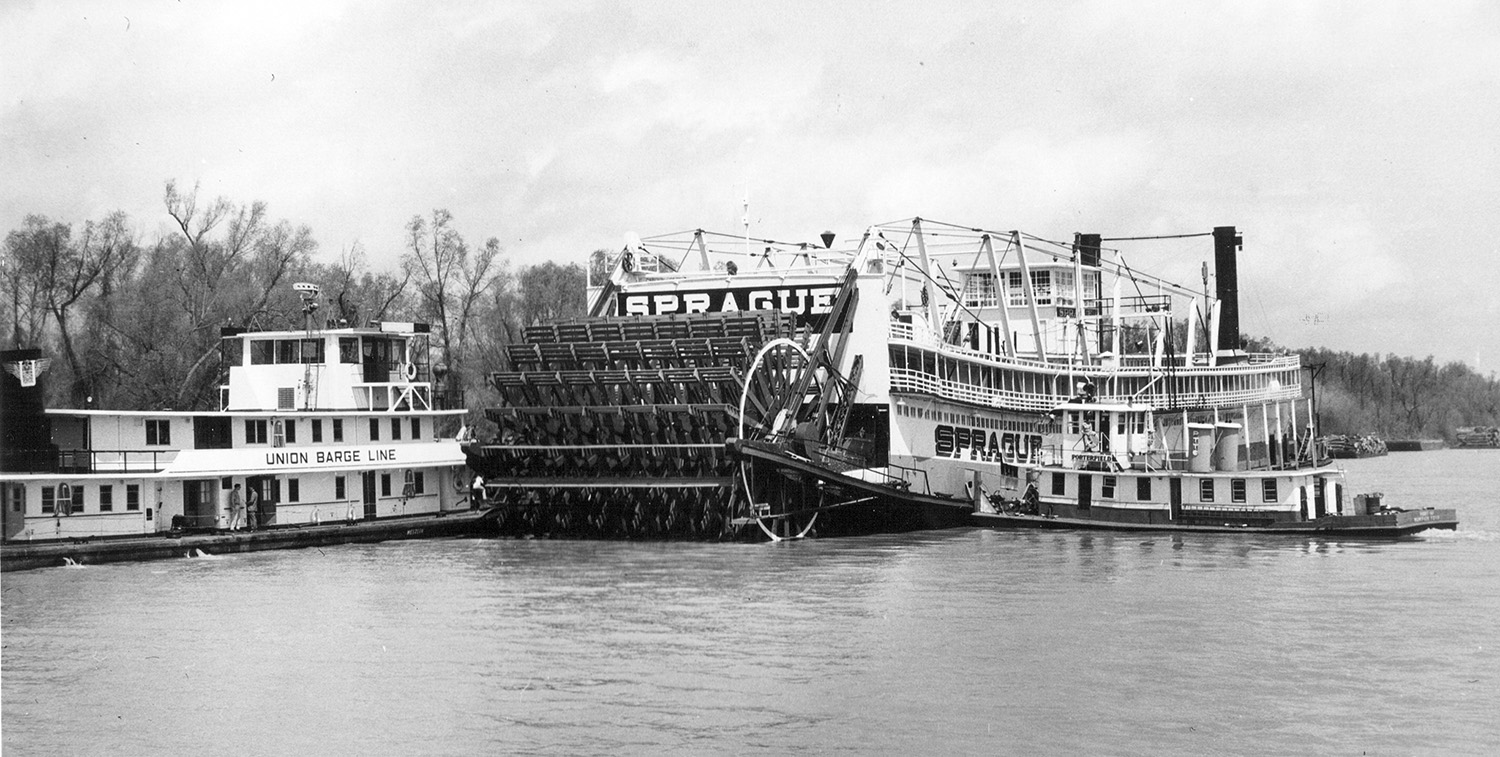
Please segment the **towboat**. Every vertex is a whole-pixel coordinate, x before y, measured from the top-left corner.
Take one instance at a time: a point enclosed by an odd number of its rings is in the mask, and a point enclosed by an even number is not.
[[[459,398],[437,387],[427,355],[428,329],[425,324],[384,322],[360,327],[311,324],[299,331],[222,330],[221,357],[227,372],[216,409],[203,411],[44,409],[41,383],[48,362],[37,349],[4,353],[4,443],[0,471],[5,569],[62,563],[136,559],[406,537],[459,530],[472,516],[462,450],[454,434],[465,411]],[[246,504],[245,523],[234,523],[230,502],[237,496]]]
[[[1298,355],[1248,352],[1239,341],[1237,263],[1242,237],[1234,227],[1171,237],[1212,239],[1215,286],[1195,289],[1140,271],[1117,243],[1144,240],[1079,233],[1065,240],[917,219],[871,226],[852,244],[777,241],[698,230],[643,239],[633,236],[608,261],[609,279],[589,288],[589,316],[527,328],[523,341],[507,346],[509,367],[489,377],[502,402],[486,412],[497,431],[466,448],[469,465],[483,476],[502,531],[630,538],[796,538],[959,526],[1252,530],[1392,536],[1457,525],[1452,509],[1377,507],[1378,496],[1350,497],[1343,473],[1317,452],[1316,409]]]

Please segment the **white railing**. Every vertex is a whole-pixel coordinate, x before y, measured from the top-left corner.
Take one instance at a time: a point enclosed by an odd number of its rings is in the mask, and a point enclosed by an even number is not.
[[[891,342],[906,342],[915,348],[932,350],[944,355],[974,359],[988,364],[1059,373],[1085,371],[1093,375],[1120,376],[1153,376],[1169,371],[1178,376],[1226,376],[1256,374],[1276,370],[1300,368],[1300,357],[1296,355],[1280,355],[1268,353],[1248,353],[1242,362],[1220,365],[1175,362],[1156,366],[1152,356],[1135,355],[1110,358],[1112,365],[1095,355],[1082,359],[1067,355],[1056,355],[1045,361],[1032,357],[998,355],[943,341],[924,326],[919,329],[910,323],[892,321],[889,325]]]
[[[890,389],[892,393],[908,392],[929,394],[943,398],[983,406],[1013,409],[1032,412],[1047,412],[1074,397],[1050,392],[1029,392],[985,387],[953,380],[943,379],[923,371],[893,368],[890,372]],[[1225,389],[1202,392],[1168,392],[1164,389],[1139,393],[1117,394],[1102,391],[1093,400],[1098,403],[1149,405],[1161,409],[1180,407],[1234,407],[1271,401],[1287,401],[1299,399],[1301,392],[1300,385],[1291,385],[1278,388]]]

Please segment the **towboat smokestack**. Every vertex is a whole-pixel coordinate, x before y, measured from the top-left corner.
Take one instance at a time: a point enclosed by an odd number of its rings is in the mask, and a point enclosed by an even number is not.
[[[1234,226],[1214,227],[1216,291],[1220,306],[1220,317],[1218,335],[1218,348],[1223,351],[1232,351],[1241,349],[1238,309],[1237,252],[1242,244],[1242,239]]]
[[[1102,234],[1093,234],[1075,233],[1075,252],[1082,267],[1099,268],[1101,264]],[[1093,313],[1101,312],[1098,304],[1102,298],[1102,277],[1096,275],[1092,290],[1082,292],[1084,302],[1076,303],[1081,314],[1089,314],[1091,310],[1085,306],[1090,302],[1096,303]],[[1111,336],[1102,326],[1098,330],[1098,352],[1104,352],[1110,349]]]

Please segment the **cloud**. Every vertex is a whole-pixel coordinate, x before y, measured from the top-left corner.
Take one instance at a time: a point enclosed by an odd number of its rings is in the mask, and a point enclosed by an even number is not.
[[[754,232],[780,238],[809,237],[829,227],[847,238],[871,223],[915,216],[1065,238],[1076,230],[1123,235],[1181,233],[1234,223],[1246,232],[1244,280],[1264,315],[1246,322],[1278,340],[1469,356],[1471,338],[1498,343],[1491,296],[1461,272],[1497,255],[1484,222],[1500,204],[1500,44],[1500,6],[1480,2],[1422,6],[1232,3],[879,3],[859,9],[788,2],[705,8],[685,3],[369,3],[7,5],[0,13],[7,48],[0,72],[1,224],[14,229],[29,212],[77,222],[124,208],[147,236],[162,227],[161,187],[169,177],[242,202],[265,199],[276,216],[311,225],[328,255],[360,239],[374,265],[393,265],[403,246],[401,227],[412,215],[447,207],[470,239],[499,238],[517,262],[576,259],[632,230],[645,234],[695,227],[738,232],[747,193]],[[1191,285],[1204,249],[1163,245],[1131,253],[1174,280]],[[1437,323],[1470,323],[1466,337],[1447,336]],[[1402,324],[1387,302],[1422,311]],[[1326,311],[1330,319],[1308,326],[1301,316]]]

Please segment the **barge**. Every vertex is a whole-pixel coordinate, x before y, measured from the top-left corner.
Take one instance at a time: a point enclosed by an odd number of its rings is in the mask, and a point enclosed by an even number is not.
[[[313,286],[302,284],[308,323],[305,329],[277,331],[222,330],[221,357],[228,373],[216,409],[203,411],[137,411],[43,408],[41,380],[48,362],[34,349],[5,354],[4,441],[0,469],[3,568],[178,556],[202,551],[210,554],[472,531],[477,526],[463,468],[465,458],[455,433],[465,412],[460,401],[435,387],[427,354],[428,329],[424,324],[384,322],[361,327],[313,327]],[[243,517],[235,518],[235,504],[244,504]]]
[[[1456,446],[1461,448],[1495,449],[1500,447],[1500,427],[1490,426],[1473,426],[1456,428],[1455,434]]]
[[[784,242],[697,231],[629,240],[609,261],[610,277],[589,290],[589,317],[529,328],[523,342],[508,346],[509,368],[490,376],[502,403],[486,412],[496,432],[466,448],[470,467],[481,474],[501,532],[635,538],[796,538],[959,526],[1141,528],[1190,531],[1226,530],[1391,536],[1458,525],[1450,509],[1375,510],[1350,495],[1342,472],[1317,451],[1316,409],[1297,355],[1249,352],[1239,342],[1237,258],[1243,239],[1233,226],[1191,236],[1213,239],[1214,286],[1195,290],[1143,272],[1127,261],[1121,239],[1081,233],[1065,240],[916,219],[869,227],[855,243],[836,248],[830,231],[818,242]]]

